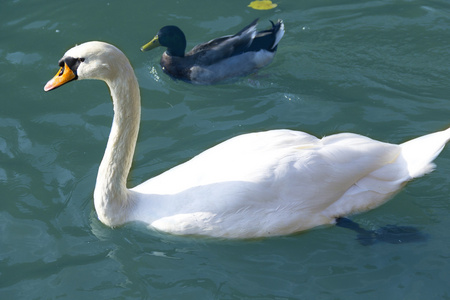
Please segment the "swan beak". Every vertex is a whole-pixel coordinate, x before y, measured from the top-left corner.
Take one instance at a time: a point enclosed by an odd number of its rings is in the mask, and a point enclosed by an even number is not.
[[[156,35],[150,42],[141,47],[141,51],[143,52],[148,51],[160,46],[159,39],[158,35]]]
[[[52,79],[48,81],[44,88],[44,91],[49,91],[58,87],[64,84],[77,78],[76,74],[68,67],[66,63],[64,63],[64,65]]]

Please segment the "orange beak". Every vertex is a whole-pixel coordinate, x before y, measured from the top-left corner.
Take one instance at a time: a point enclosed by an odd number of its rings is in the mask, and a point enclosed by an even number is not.
[[[44,91],[49,91],[58,87],[68,82],[73,80],[77,77],[73,71],[68,67],[66,63],[64,63],[64,65],[52,79],[48,81],[44,88]]]

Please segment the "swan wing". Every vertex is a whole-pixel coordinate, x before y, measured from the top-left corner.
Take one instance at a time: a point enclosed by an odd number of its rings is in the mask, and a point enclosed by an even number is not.
[[[143,212],[150,210],[146,205],[152,206],[152,221],[141,213],[139,218],[162,230],[184,234],[203,234],[208,227],[215,232],[206,234],[223,236],[239,234],[243,236],[242,228],[247,228],[245,233],[249,236],[267,235],[269,229],[276,235],[299,231],[319,225],[333,222],[333,218],[322,213],[341,198],[354,184],[371,173],[394,161],[398,156],[401,150],[399,146],[380,142],[355,134],[339,134],[319,139],[306,133],[287,130],[275,130],[271,131],[247,134],[233,138],[203,152],[189,161],[141,184],[131,190],[147,196],[136,211]],[[251,225],[247,222],[258,223]]]

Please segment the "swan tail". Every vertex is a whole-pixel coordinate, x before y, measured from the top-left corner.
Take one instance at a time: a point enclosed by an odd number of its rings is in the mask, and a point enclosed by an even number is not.
[[[432,161],[438,156],[450,139],[450,128],[446,129],[446,130],[429,134],[424,136],[419,137],[401,144],[400,145],[402,149],[402,156],[406,161],[409,174],[413,179],[424,175],[434,170],[435,165]]]

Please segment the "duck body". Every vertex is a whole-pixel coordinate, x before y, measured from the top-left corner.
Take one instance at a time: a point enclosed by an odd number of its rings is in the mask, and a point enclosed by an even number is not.
[[[450,139],[450,129],[426,135],[398,145],[381,142],[357,134],[343,133],[328,136],[320,139],[303,132],[284,129],[245,134],[226,140],[191,159],[129,190],[126,185],[139,129],[140,101],[139,88],[131,66],[121,51],[107,43],[91,42],[71,48],[60,61],[61,70],[47,84],[44,89],[48,91],[76,79],[103,79],[110,87],[114,108],[114,119],[104,156],[100,165],[94,193],[94,204],[99,219],[108,226],[113,227],[130,222],[143,222],[153,229],[179,235],[194,235],[227,238],[254,238],[290,234],[322,225],[334,224],[337,218],[372,209],[386,202],[410,180],[432,171],[434,166],[432,162]]]
[[[142,47],[141,50],[146,51],[161,45],[168,48],[163,54],[160,63],[163,70],[169,75],[174,78],[184,80],[196,84],[212,84],[235,77],[246,76],[269,64],[274,59],[278,44],[284,34],[284,23],[280,20],[275,24],[272,23],[272,28],[267,30],[256,32],[257,19],[249,25],[236,34],[228,36],[221,37],[196,46],[190,51],[185,54],[186,44],[185,34],[177,26],[166,26],[161,29],[152,41]]]

